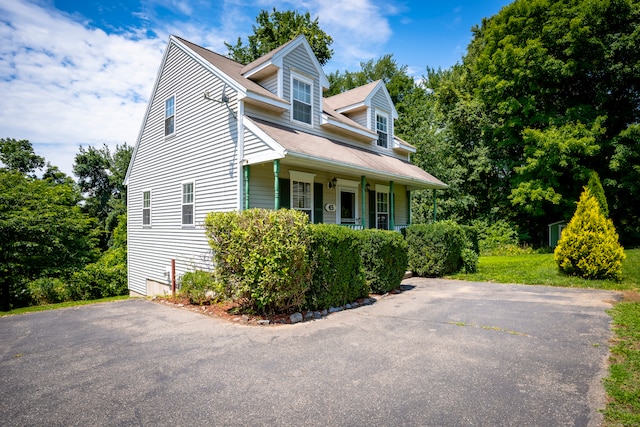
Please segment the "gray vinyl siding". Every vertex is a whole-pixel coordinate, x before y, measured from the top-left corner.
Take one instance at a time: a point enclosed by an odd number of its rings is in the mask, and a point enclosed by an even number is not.
[[[234,210],[237,206],[237,170],[233,161],[237,156],[237,121],[224,105],[204,99],[203,94],[207,90],[216,98],[222,93],[223,83],[202,66],[171,43],[155,90],[150,101],[151,105],[142,130],[128,184],[128,227],[129,289],[145,295],[147,279],[169,284],[165,271],[175,258],[177,277],[194,268],[212,268],[210,251],[202,224],[208,212]],[[194,227],[183,227],[181,223],[182,201],[182,184],[186,181],[194,181]],[[175,134],[167,139],[164,135],[164,101],[175,94]],[[142,227],[142,192],[151,189],[151,227]],[[237,94],[227,86],[226,91],[231,109],[236,107]]]
[[[401,185],[394,185],[395,207],[395,225],[408,225],[407,205],[408,201],[406,191],[406,187]]]
[[[380,112],[385,112],[388,116],[388,129],[390,137],[389,142],[390,147],[393,143],[392,138],[394,134],[393,123],[392,110],[392,106],[390,102],[383,91],[383,90],[378,89],[373,96],[371,104],[372,104],[371,119],[371,128],[375,133],[376,129],[376,110]]]
[[[272,93],[276,95],[278,95],[278,73],[276,72],[269,76],[258,81],[256,82],[259,84],[263,87],[268,90]]]
[[[301,46],[299,46],[283,58],[283,69],[284,73],[283,84],[283,95],[284,99],[291,101],[291,69],[302,72],[305,77],[311,77],[313,80],[313,89],[312,102],[313,116],[312,121],[314,126],[318,126],[320,122],[321,112],[321,103],[322,95],[319,80],[319,75],[311,59],[308,55],[306,50]]]
[[[271,147],[270,147],[263,141],[250,131],[245,128],[244,145],[244,157],[258,156],[272,151]]]
[[[368,128],[369,124],[367,119],[368,117],[368,110],[366,109],[359,112],[351,113],[347,116],[362,126],[366,128]]]

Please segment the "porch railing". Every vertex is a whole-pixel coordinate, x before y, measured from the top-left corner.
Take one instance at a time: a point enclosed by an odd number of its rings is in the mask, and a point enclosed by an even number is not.
[[[364,229],[363,225],[359,224],[340,224],[341,226],[349,228],[353,230],[362,230]],[[408,227],[408,225],[395,225],[394,230],[394,231],[399,232],[403,229]]]

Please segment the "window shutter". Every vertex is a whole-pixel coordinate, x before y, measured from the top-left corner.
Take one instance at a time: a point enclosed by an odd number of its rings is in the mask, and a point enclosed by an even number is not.
[[[374,191],[370,191],[368,192],[369,200],[369,228],[376,228],[376,192]]]
[[[281,208],[290,208],[290,198],[291,200],[290,193],[290,179],[279,178],[280,205]]]
[[[314,183],[314,202],[313,200],[314,206],[314,224],[323,223],[323,183]]]

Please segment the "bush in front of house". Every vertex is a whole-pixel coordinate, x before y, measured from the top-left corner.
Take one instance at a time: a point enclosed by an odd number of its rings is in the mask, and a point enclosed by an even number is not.
[[[407,245],[406,241],[400,233],[391,231],[372,229],[367,229],[359,232],[360,238],[362,242],[362,250],[361,252],[366,282],[371,292],[381,294],[391,291],[399,287],[406,271],[408,262]]]
[[[226,296],[224,286],[216,281],[212,272],[200,270],[186,272],[180,279],[179,295],[188,298],[191,304],[201,305],[224,300]]]
[[[463,266],[467,269],[476,268],[471,265],[465,266],[464,262],[473,263],[471,244],[462,227],[453,221],[446,220],[428,224],[418,224],[409,226],[406,231],[406,238],[408,246],[408,266],[411,271],[419,276],[434,277],[439,277],[459,271]],[[463,252],[467,258],[463,260]]]
[[[618,236],[611,220],[606,218],[599,202],[591,193],[589,188],[585,187],[577,206],[576,212],[565,228],[554,252],[554,258],[561,272],[568,275],[578,276],[588,279],[609,279],[618,281],[622,279],[622,261],[626,258],[623,249],[619,243]]]
[[[309,258],[308,216],[303,212],[285,209],[276,211],[260,209],[251,209],[240,212],[210,212],[205,220],[205,228],[213,254],[216,281],[223,285],[229,295],[238,300],[248,309],[260,314],[269,314],[282,313],[302,307],[311,277]]]
[[[321,309],[341,306],[367,296],[368,290],[365,279],[361,254],[362,246],[361,233],[342,226],[330,224],[309,225],[310,243],[310,258],[312,270],[311,287],[306,296],[306,307],[310,309]]]

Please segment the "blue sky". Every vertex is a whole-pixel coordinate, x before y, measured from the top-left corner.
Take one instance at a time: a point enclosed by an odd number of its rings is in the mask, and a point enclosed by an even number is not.
[[[471,28],[509,4],[509,0],[408,1],[396,0],[297,0],[246,1],[236,0],[120,0],[103,1],[81,0],[0,0],[0,112],[0,137],[31,140],[37,153],[70,175],[79,145],[110,146],[126,142],[132,146],[135,142],[164,48],[171,33],[226,55],[225,41],[233,43],[240,37],[245,41],[260,10],[267,9],[309,11],[324,31],[333,37],[334,57],[325,67],[325,72],[359,70],[359,63],[391,53],[399,65],[406,65],[410,73],[418,79],[428,67],[447,68],[460,61],[471,38]]]

